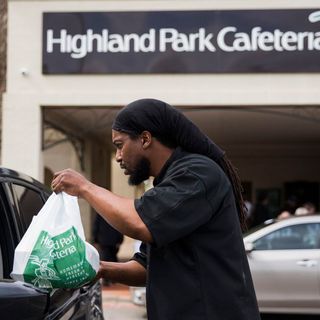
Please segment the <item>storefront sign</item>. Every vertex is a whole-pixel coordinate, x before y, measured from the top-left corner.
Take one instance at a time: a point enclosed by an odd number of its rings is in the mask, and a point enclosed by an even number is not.
[[[310,9],[308,10],[248,10],[226,11],[183,11],[139,12],[107,12],[43,13],[43,74],[120,73],[231,73],[274,72],[320,72],[320,10]]]

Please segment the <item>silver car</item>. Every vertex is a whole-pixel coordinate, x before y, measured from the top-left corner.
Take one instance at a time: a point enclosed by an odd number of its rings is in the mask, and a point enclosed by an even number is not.
[[[260,311],[268,313],[320,314],[320,215],[315,215],[311,216],[296,217],[272,223],[268,225],[250,232],[244,236],[244,242],[256,292]]]

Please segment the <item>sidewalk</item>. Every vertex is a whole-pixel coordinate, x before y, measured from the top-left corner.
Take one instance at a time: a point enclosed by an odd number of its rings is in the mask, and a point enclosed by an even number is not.
[[[141,306],[134,305],[131,301],[129,287],[119,284],[115,284],[109,287],[103,287],[103,292],[102,296],[103,300],[103,308],[105,320],[147,320],[146,313],[146,309]],[[265,314],[261,315],[261,320],[315,320],[319,318],[319,316],[309,315],[297,315],[275,314]]]
[[[102,295],[103,301],[103,309],[105,320],[147,320],[145,307],[141,306],[134,305],[131,301],[129,287],[119,284],[114,284],[108,287],[104,286]]]

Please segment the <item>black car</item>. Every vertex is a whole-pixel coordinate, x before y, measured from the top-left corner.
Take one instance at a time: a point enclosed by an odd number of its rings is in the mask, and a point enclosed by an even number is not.
[[[56,289],[51,292],[39,289],[31,285],[10,279],[10,272],[12,271],[15,247],[16,247],[30,224],[33,216],[37,214],[51,193],[43,184],[27,176],[11,170],[0,167],[0,315],[1,319],[53,319],[103,319],[101,296],[101,287],[100,282],[84,286],[78,289]]]

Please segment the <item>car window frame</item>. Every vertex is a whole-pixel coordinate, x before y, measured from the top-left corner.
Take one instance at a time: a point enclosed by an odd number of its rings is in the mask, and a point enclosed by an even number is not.
[[[45,189],[40,188],[27,181],[10,177],[0,177],[0,193],[4,193],[4,197],[0,197],[0,205],[5,213],[5,217],[2,217],[4,225],[8,226],[3,230],[2,235],[7,234],[1,241],[2,249],[2,279],[10,279],[10,274],[14,257],[14,252],[16,247],[21,240],[28,227],[29,226],[25,226],[20,216],[20,210],[17,196],[12,186],[12,183],[31,189],[34,191],[39,193],[44,204],[49,194]]]
[[[42,200],[44,205],[49,196],[49,192],[48,192],[43,189],[36,186],[29,182],[23,180],[12,178],[7,178],[5,182],[7,182],[5,184],[7,188],[7,192],[8,196],[12,196],[14,204],[14,207],[16,211],[14,213],[16,221],[20,221],[21,226],[19,226],[20,240],[26,231],[29,226],[24,223],[24,219],[21,219],[22,214],[21,211],[18,197],[16,192],[14,189],[13,184],[14,184],[30,189],[35,192],[39,194]]]
[[[0,240],[0,245],[1,257],[0,255],[1,271],[0,278],[1,280],[5,279],[9,279],[10,281],[10,274],[12,266],[11,264],[13,260],[15,247],[14,241],[12,241],[10,228],[6,228],[7,225],[3,224],[3,220],[0,223],[0,233],[1,231]]]
[[[19,232],[18,227],[16,221],[16,217],[13,215],[11,205],[6,201],[7,197],[5,185],[0,180],[0,210],[5,214],[1,214],[0,221],[0,238],[1,254],[1,258],[2,270],[1,279],[10,279],[10,273],[11,271],[15,248],[20,240]]]
[[[23,226],[20,219],[17,207],[17,203],[14,197],[13,191],[11,187],[10,182],[8,179],[0,179],[1,183],[5,197],[7,201],[6,205],[8,206],[7,210],[11,212],[10,216],[12,220],[12,231],[15,232],[15,240],[17,241],[16,245],[18,244],[22,237],[23,233]]]
[[[305,221],[307,222],[289,224],[276,229],[270,230],[270,232],[266,233],[252,241],[254,248],[255,251],[268,251],[273,252],[271,251],[288,250],[320,250],[320,246],[315,248],[284,248],[272,249],[274,248],[268,249],[260,249],[256,247],[256,242],[270,235],[271,234],[287,228],[291,228],[296,226],[307,225],[316,225],[316,224],[320,225],[320,222],[316,221],[308,221],[310,222]]]
[[[13,182],[11,180],[10,185],[10,187],[16,203],[16,207],[19,215],[20,215],[20,219],[23,226],[24,232],[26,231],[30,224],[32,219],[31,219],[29,223],[26,223],[26,216],[24,211],[23,213],[23,209],[21,206],[21,200],[18,195],[18,192],[15,186],[21,187],[25,189],[30,190],[37,194],[42,202],[42,204],[40,207],[38,213],[43,206],[46,200],[44,198],[41,191],[39,189],[26,184]]]

